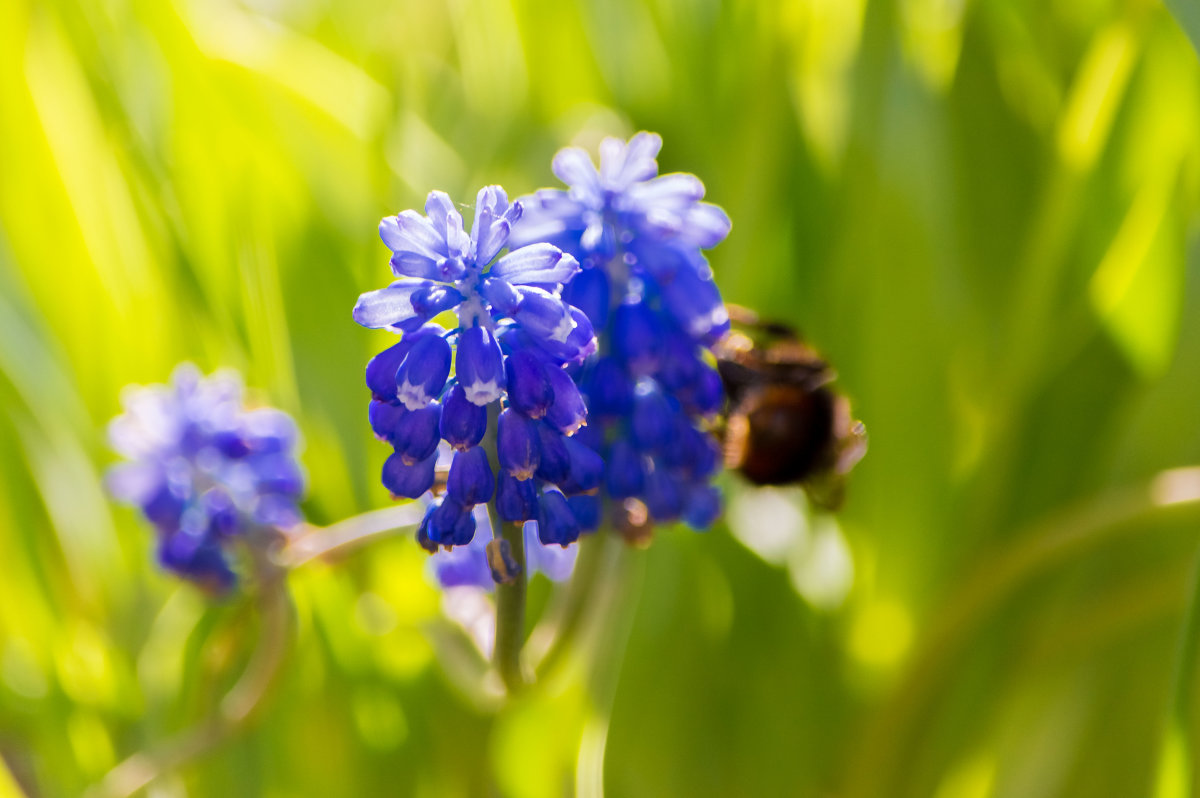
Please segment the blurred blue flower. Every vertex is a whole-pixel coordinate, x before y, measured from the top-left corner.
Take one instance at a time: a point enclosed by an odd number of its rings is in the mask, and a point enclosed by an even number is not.
[[[581,148],[565,148],[554,158],[553,171],[569,188],[541,190],[520,200],[526,211],[512,226],[511,245],[552,244],[575,256],[582,268],[562,293],[566,300],[589,316],[604,355],[591,358],[575,373],[591,416],[579,439],[601,455],[607,466],[603,475],[604,491],[618,510],[618,526],[645,524],[637,518],[660,522],[681,519],[698,530],[709,527],[720,512],[719,496],[709,482],[721,464],[709,421],[724,405],[722,385],[707,349],[729,330],[729,318],[702,250],[718,245],[730,231],[730,220],[721,208],[703,201],[703,184],[692,174],[658,175],[657,155],[662,143],[658,135],[641,131],[626,142],[610,138],[601,143],[598,168]],[[598,501],[544,502],[552,530],[558,530],[569,514],[575,518],[599,516]]]
[[[107,474],[107,487],[117,499],[139,507],[158,532],[158,558],[164,567],[214,590],[227,590],[237,581],[227,551],[233,539],[264,539],[303,520],[297,504],[304,491],[304,474],[296,458],[298,437],[294,421],[284,412],[266,407],[247,409],[243,406],[242,385],[235,373],[220,372],[206,378],[193,366],[185,363],[175,369],[169,385],[131,386],[122,393],[123,414],[110,422],[109,435],[112,448],[130,461],[114,466]]]
[[[462,216],[444,192],[429,194],[424,215],[408,210],[380,222],[380,235],[392,253],[390,264],[396,279],[389,287],[363,294],[354,308],[354,320],[366,327],[388,329],[401,335],[399,342],[370,360],[365,376],[373,397],[368,415],[375,434],[395,448],[383,469],[383,483],[395,497],[417,498],[430,491],[436,482],[438,441],[444,441],[453,451],[443,495],[430,505],[418,535],[426,548],[465,546],[477,538],[476,506],[487,504],[499,489],[500,521],[518,523],[536,518],[545,489],[570,477],[570,461],[554,456],[566,448],[562,441],[583,426],[587,412],[577,385],[564,369],[595,353],[595,336],[588,316],[562,299],[562,286],[581,269],[575,257],[546,242],[510,247],[510,231],[523,212],[520,203],[509,203],[503,190],[492,185],[479,191],[470,235],[465,232]],[[493,431],[494,454],[484,450],[489,425],[488,405],[501,404]],[[448,331],[432,322],[436,315],[453,311],[458,324]],[[559,534],[553,542],[566,546],[579,535]]]

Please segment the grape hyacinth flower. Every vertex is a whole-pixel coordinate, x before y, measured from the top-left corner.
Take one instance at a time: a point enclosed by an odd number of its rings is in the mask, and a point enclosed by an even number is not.
[[[125,412],[110,423],[109,435],[112,448],[131,461],[114,466],[107,475],[108,490],[119,500],[139,507],[158,532],[158,559],[165,568],[215,591],[226,591],[237,582],[228,551],[239,538],[258,546],[303,520],[297,504],[304,490],[304,474],[296,458],[298,436],[294,422],[286,413],[269,407],[244,408],[240,378],[228,371],[205,377],[189,363],[175,369],[170,384],[127,388],[121,397]]]
[[[506,573],[513,569],[506,541],[493,535],[488,515],[484,506],[477,506],[474,512],[477,530],[470,544],[452,549],[439,549],[429,560],[433,576],[443,588],[464,587],[468,586],[491,590],[496,583],[505,581]],[[545,545],[539,540],[537,521],[525,522],[523,530],[526,571],[529,575],[540,572],[556,582],[565,580],[571,574],[578,549],[575,545],[565,548],[555,545]]]
[[[707,350],[729,330],[729,318],[702,250],[716,246],[730,231],[729,217],[717,206],[702,202],[704,187],[693,174],[659,174],[656,158],[662,144],[660,136],[642,131],[626,142],[610,138],[601,143],[598,169],[581,148],[564,148],[554,159],[553,170],[569,189],[544,189],[519,200],[526,208],[509,238],[512,246],[552,244],[580,260],[581,270],[563,292],[564,299],[585,312],[597,333],[603,353],[585,363],[578,376],[590,413],[591,423],[578,438],[602,456],[606,465],[603,491],[617,510],[616,525],[632,538],[647,534],[652,522],[683,520],[697,530],[709,527],[720,512],[720,497],[710,481],[721,462],[708,422],[725,402],[721,382]]]
[[[387,287],[361,295],[352,315],[361,326],[398,332],[400,341],[374,357],[366,368],[366,381],[373,394],[368,415],[375,434],[395,449],[383,467],[382,483],[396,497],[419,498],[434,487],[440,442],[454,450],[442,495],[430,505],[418,532],[418,541],[431,551],[470,544],[476,535],[475,506],[493,503],[501,522],[537,521],[541,543],[567,546],[578,538],[582,528],[567,508],[566,495],[597,490],[603,469],[594,451],[569,438],[585,424],[586,410],[580,391],[563,367],[581,362],[595,351],[595,337],[588,316],[561,299],[562,286],[580,270],[576,258],[545,242],[506,249],[511,229],[523,213],[520,203],[509,203],[503,189],[492,185],[478,192],[471,234],[465,233],[463,219],[445,193],[429,193],[423,215],[410,210],[382,220],[379,234],[393,254],[389,263],[397,279]],[[435,316],[453,310],[458,324],[448,331],[432,322]]]

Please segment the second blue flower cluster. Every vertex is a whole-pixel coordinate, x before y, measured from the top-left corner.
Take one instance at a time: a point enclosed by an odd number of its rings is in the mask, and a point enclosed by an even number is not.
[[[371,427],[396,450],[384,465],[383,484],[396,496],[417,498],[436,486],[439,445],[454,449],[442,496],[431,504],[417,536],[430,549],[469,545],[476,534],[475,506],[493,501],[500,522],[536,521],[539,541],[566,546],[608,517],[625,532],[679,519],[700,530],[709,527],[720,511],[720,498],[711,480],[721,464],[710,422],[723,406],[723,389],[708,350],[729,328],[728,316],[703,253],[729,234],[729,219],[719,207],[702,202],[704,187],[693,174],[658,174],[659,136],[641,132],[627,142],[605,139],[597,167],[581,149],[569,148],[556,155],[553,169],[569,188],[546,189],[511,203],[498,186],[479,192],[470,235],[447,195],[431,192],[423,214],[408,210],[382,221],[379,233],[390,250],[395,283],[361,296],[353,314],[361,325],[397,332],[401,340],[371,360],[367,368]],[[432,320],[453,309],[457,321],[447,330]]]

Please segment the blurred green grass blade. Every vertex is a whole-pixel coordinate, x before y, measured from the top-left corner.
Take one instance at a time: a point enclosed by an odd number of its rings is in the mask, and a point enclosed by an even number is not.
[[[1184,30],[1195,49],[1200,53],[1200,3],[1195,0],[1164,0],[1166,6],[1171,12],[1180,26]]]
[[[1175,195],[1173,183],[1149,184],[1138,194],[1089,285],[1089,294],[1093,305],[1102,322],[1137,369],[1145,377],[1157,376],[1167,368],[1176,338],[1181,304],[1184,260],[1175,248],[1179,239],[1169,215]]]

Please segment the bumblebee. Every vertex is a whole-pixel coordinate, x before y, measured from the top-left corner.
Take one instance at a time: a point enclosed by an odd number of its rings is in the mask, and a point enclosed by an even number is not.
[[[721,435],[725,464],[758,485],[801,484],[817,506],[836,510],[843,502],[847,474],[866,452],[867,438],[863,423],[852,418],[849,401],[831,386],[836,376],[827,363],[789,325],[761,321],[753,312],[730,304],[729,311],[734,327],[716,347],[717,365],[729,401]]]

